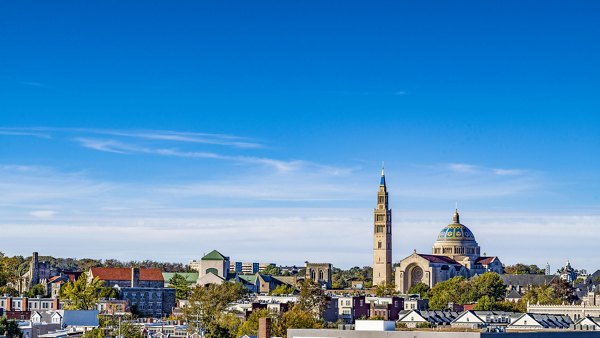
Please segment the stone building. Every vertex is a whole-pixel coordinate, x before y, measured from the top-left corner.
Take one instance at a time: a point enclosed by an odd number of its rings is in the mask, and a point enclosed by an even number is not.
[[[459,276],[467,278],[487,272],[503,273],[503,265],[496,256],[481,256],[481,250],[471,230],[460,222],[458,210],[453,214],[453,222],[441,230],[432,249],[432,254],[421,254],[416,252],[402,260],[396,270],[396,289],[402,293],[407,293],[410,287],[421,282],[431,287],[440,282]]]
[[[384,169],[382,168],[379,190],[377,194],[377,206],[374,210],[373,247],[373,285],[388,284],[392,283],[392,212],[388,205],[388,194],[386,185]]]
[[[314,281],[330,290],[332,283],[332,265],[329,263],[312,263],[306,262],[306,267],[305,271],[306,271],[305,279]]]
[[[23,293],[30,290],[34,285],[40,284],[44,284],[51,276],[57,275],[57,271],[53,268],[49,262],[39,262],[38,252],[33,252],[30,262],[28,271],[20,277],[17,287],[16,287],[19,292]]]

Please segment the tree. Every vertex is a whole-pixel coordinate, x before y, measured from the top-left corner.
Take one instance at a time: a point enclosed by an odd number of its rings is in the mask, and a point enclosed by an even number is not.
[[[569,303],[573,302],[578,299],[575,293],[575,288],[571,284],[566,281],[562,279],[556,279],[549,285],[554,289],[556,297],[562,302],[563,301]]]
[[[488,296],[495,300],[503,300],[506,292],[506,286],[503,282],[502,278],[498,274],[491,272],[487,272],[483,274],[473,278],[469,281],[472,285],[474,293],[475,298],[478,299],[483,296]]]
[[[430,287],[426,284],[422,282],[420,282],[410,287],[408,291],[408,294],[419,294],[421,298],[426,299],[430,298],[431,296],[431,291]]]
[[[296,304],[288,311],[283,313],[280,318],[274,326],[275,330],[272,332],[273,336],[277,336],[284,337],[287,335],[287,329],[296,328],[298,329],[303,328],[321,328],[320,324],[315,317],[313,312],[305,310],[298,305],[300,304]]]
[[[120,330],[118,325],[113,331],[113,335],[115,336],[119,334],[120,332],[121,337],[126,338],[144,338],[141,327],[133,324],[129,322],[123,321],[120,325]]]
[[[282,284],[278,286],[269,294],[274,295],[289,295],[293,294],[296,290],[296,288],[294,286],[286,284]]]
[[[476,304],[474,308],[474,310],[483,311],[488,311],[495,310],[496,308],[496,300],[492,297],[487,295],[483,295],[485,296],[480,297]]]
[[[276,266],[272,264],[271,264],[266,267],[265,267],[261,273],[264,274],[269,275],[278,276],[281,274],[280,269]]]
[[[118,298],[119,295],[117,289],[116,289],[112,287],[101,287],[98,295],[99,299],[103,299],[101,298],[108,299],[113,299]]]
[[[375,295],[379,297],[390,296],[396,293],[395,287],[393,283],[380,283],[382,284],[377,285],[375,289]]]
[[[470,286],[467,280],[463,276],[458,276],[437,284],[431,289],[432,295],[429,301],[429,305],[430,309],[439,310],[445,309],[449,302],[457,303],[461,304],[465,303],[465,300],[471,298],[469,288]]]
[[[297,304],[300,310],[309,312],[313,313],[316,317],[320,318],[322,314],[327,307],[329,300],[324,291],[319,284],[311,280],[306,280],[298,284],[300,289]]]
[[[84,332],[83,337],[84,338],[105,338],[103,331],[101,328],[94,328],[94,329],[87,331]]]
[[[258,330],[259,320],[262,317],[272,317],[272,313],[268,309],[264,308],[265,309],[254,309],[248,317],[246,321],[241,324],[238,329],[236,336],[240,337],[244,335],[252,336],[258,334]]]
[[[0,317],[0,333],[4,334],[7,338],[20,338],[22,337],[22,333],[18,326],[18,323],[14,320],[9,320],[5,317]]]
[[[545,269],[540,268],[536,265],[528,265],[521,263],[517,263],[517,264],[506,266],[503,271],[507,274],[545,274]]]
[[[19,294],[18,290],[12,287],[8,286],[3,286],[1,287],[0,288],[0,294],[5,295],[3,294],[7,294],[10,296],[15,297],[19,296]]]
[[[23,257],[19,256],[9,257],[5,257],[4,253],[0,252],[0,286],[4,286],[9,283],[17,284],[16,283],[20,275],[18,273],[19,267],[23,262]]]
[[[35,284],[28,292],[28,297],[32,297],[33,298],[39,295],[40,296],[46,296],[47,294],[46,286],[45,286],[41,284]]]
[[[533,286],[523,294],[522,298],[523,302],[527,303],[528,302],[532,304],[552,305],[556,305],[560,304],[560,300],[556,293],[554,289],[551,285],[540,285],[538,286]]]
[[[189,306],[184,309],[184,315],[191,328],[196,329],[203,329],[207,332],[214,330],[213,334],[218,334],[222,328],[219,324],[219,319],[226,313],[226,309],[229,304],[235,301],[241,300],[246,295],[246,290],[240,283],[228,283],[226,282],[220,285],[212,284],[204,286],[200,286],[193,288],[189,297]]]
[[[68,282],[63,288],[61,293],[61,297],[68,299],[67,309],[78,310],[90,310],[94,308],[99,298],[99,294],[104,282],[98,279],[97,277],[90,281],[88,281],[86,273],[82,273],[77,280]]]
[[[189,294],[189,288],[188,283],[185,277],[184,276],[177,273],[175,273],[171,279],[170,278],[169,282],[173,288],[175,288],[176,299],[180,300],[183,299],[187,299]]]

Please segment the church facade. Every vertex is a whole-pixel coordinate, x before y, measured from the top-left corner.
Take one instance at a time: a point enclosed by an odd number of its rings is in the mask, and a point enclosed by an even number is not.
[[[462,276],[467,278],[487,272],[503,273],[503,266],[500,260],[494,256],[481,256],[481,250],[471,230],[460,222],[458,210],[453,214],[453,222],[442,229],[439,234],[430,254],[422,254],[415,251],[409,256],[401,260],[399,265],[395,270],[395,288],[401,293],[407,293],[412,286],[423,282],[430,287],[457,276]]]

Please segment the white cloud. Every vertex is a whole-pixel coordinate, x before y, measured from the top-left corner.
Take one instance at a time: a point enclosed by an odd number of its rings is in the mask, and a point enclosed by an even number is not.
[[[31,211],[29,214],[34,217],[42,219],[49,219],[56,215],[57,213],[56,211],[50,210],[34,210],[36,211]]]

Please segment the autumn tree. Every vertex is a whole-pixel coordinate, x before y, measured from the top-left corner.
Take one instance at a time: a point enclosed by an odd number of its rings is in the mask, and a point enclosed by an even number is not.
[[[294,286],[286,284],[282,284],[278,286],[269,294],[274,295],[289,295],[293,294],[296,290],[296,288]]]
[[[299,284],[299,292],[297,305],[299,310],[310,312],[314,314],[319,319],[325,310],[329,302],[329,298],[325,294],[325,292],[321,286],[317,283],[311,280],[305,280]]]
[[[220,320],[227,312],[227,306],[232,303],[243,299],[247,291],[241,284],[224,282],[222,285],[211,284],[204,286],[200,286],[193,288],[189,297],[189,305],[184,310],[184,315],[191,328],[198,330],[203,329],[207,335],[213,337],[220,334],[227,329]]]
[[[68,301],[65,308],[73,310],[89,310],[94,309],[99,299],[99,294],[104,282],[97,278],[97,277],[90,281],[89,282],[86,273],[82,273],[77,280],[68,282],[63,288],[61,292],[61,297],[67,299]]]
[[[381,283],[375,287],[375,295],[379,297],[390,296],[394,295],[396,292],[395,287],[393,283]]]

